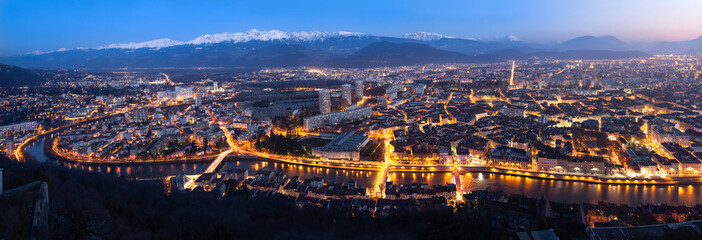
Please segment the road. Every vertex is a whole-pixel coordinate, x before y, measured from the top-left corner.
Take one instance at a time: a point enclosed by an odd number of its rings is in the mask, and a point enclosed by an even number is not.
[[[230,149],[221,153],[208,167],[205,171],[204,173],[210,173],[214,172],[217,168],[228,155],[234,152],[238,152],[238,147],[235,140],[233,138],[231,134],[226,127],[226,125],[221,125],[220,123],[220,127],[224,132],[227,139],[227,143],[229,144],[230,148]]]
[[[460,193],[464,192],[463,191],[461,184],[460,170],[457,164],[455,163],[454,162],[452,173],[453,181],[456,186],[458,192]]]
[[[387,131],[384,138],[384,155],[383,153],[384,159],[382,169],[378,179],[377,178],[376,192],[376,197],[383,198],[385,197],[385,191],[388,173],[392,165],[390,156],[394,150],[390,142],[390,137]]]

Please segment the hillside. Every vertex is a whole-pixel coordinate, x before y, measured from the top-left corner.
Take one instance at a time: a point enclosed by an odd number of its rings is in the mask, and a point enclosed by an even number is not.
[[[42,85],[45,81],[38,75],[34,72],[30,70],[24,69],[16,66],[6,65],[0,63],[0,87],[12,87],[33,86]]]
[[[335,55],[322,51],[308,49],[298,45],[275,45],[255,50],[237,59],[234,63],[235,66],[254,67],[284,67],[307,66],[314,66],[325,60],[333,58]]]
[[[365,67],[396,66],[435,63],[451,63],[470,62],[471,58],[465,55],[455,52],[440,50],[436,49],[424,44],[414,43],[405,43],[377,42],[367,46],[355,53],[347,57],[339,58],[328,61],[324,63],[325,66],[338,67]]]
[[[51,216],[49,220],[49,239],[349,239],[350,235],[357,239],[415,239],[419,236],[435,236],[440,230],[442,235],[451,236],[467,235],[477,239],[508,239],[511,235],[503,230],[489,225],[486,221],[476,221],[481,217],[473,212],[472,218],[466,218],[465,213],[455,214],[450,211],[432,211],[369,219],[332,213],[325,208],[297,206],[292,199],[277,195],[273,196],[254,195],[247,188],[229,190],[224,198],[210,192],[199,191],[165,194],[163,187],[153,182],[132,181],[104,174],[84,172],[79,169],[68,169],[49,163],[26,162],[19,163],[0,155],[0,168],[4,169],[4,190],[10,189],[40,180],[47,182]],[[0,198],[0,239],[24,239],[23,232],[27,223],[25,214],[19,214],[25,205],[14,202],[3,203]]]
[[[599,37],[591,36],[582,36],[564,42],[560,44],[559,48],[565,50],[601,50],[620,51],[624,51],[635,50],[632,46],[612,36],[603,36]]]

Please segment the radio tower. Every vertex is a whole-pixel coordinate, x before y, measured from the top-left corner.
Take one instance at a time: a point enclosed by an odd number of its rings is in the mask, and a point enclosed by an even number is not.
[[[512,64],[512,66],[511,71],[509,83],[509,89],[514,89],[517,87],[514,84],[514,74],[515,66],[515,62],[513,59]]]

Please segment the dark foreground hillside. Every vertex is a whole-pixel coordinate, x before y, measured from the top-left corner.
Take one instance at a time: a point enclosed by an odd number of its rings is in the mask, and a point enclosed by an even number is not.
[[[12,87],[33,86],[37,86],[42,85],[45,81],[38,75],[33,71],[14,66],[9,65],[5,65],[0,62],[0,87]]]
[[[510,239],[515,235],[491,226],[489,222],[468,211],[450,212],[430,212],[396,215],[378,219],[361,219],[343,215],[335,215],[321,208],[299,208],[289,200],[276,197],[254,197],[246,190],[235,190],[220,199],[206,192],[177,193],[166,196],[160,183],[132,182],[111,176],[66,169],[54,165],[38,163],[18,163],[1,156],[0,168],[4,168],[4,190],[9,189],[42,179],[48,183],[50,206],[48,235],[53,239],[420,239]],[[21,214],[0,214],[0,239],[24,239],[23,231],[27,226],[19,223],[27,218]],[[5,213],[18,212],[15,205],[5,202],[0,207]]]

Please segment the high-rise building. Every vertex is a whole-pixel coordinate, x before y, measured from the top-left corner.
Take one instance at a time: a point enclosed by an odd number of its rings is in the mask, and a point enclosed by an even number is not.
[[[388,98],[388,100],[393,101],[397,98],[398,94],[399,93],[401,89],[401,85],[393,85],[386,89],[386,94]]]
[[[167,102],[175,100],[177,97],[177,92],[173,91],[158,91],[157,94],[157,98],[159,103]]]
[[[8,156],[12,156],[11,155],[14,150],[14,142],[11,138],[7,138],[6,141],[6,153]]]
[[[193,96],[193,88],[191,87],[182,87],[176,86],[175,91],[177,95],[177,99],[178,101],[182,101],[186,99],[194,97]]]
[[[415,85],[415,94],[418,95],[424,95],[425,89],[426,89],[426,85],[422,83]]]
[[[351,105],[353,101],[352,100],[352,94],[351,85],[349,84],[343,84],[342,87],[342,97],[346,105]]]
[[[218,86],[218,82],[214,81],[213,83],[213,87],[212,91],[217,91],[219,90]]]
[[[148,110],[145,108],[141,108],[134,110],[133,118],[133,122],[138,122],[136,123],[144,122],[148,121]]]
[[[199,96],[195,96],[195,106],[198,107],[196,106],[201,106],[202,104],[202,97],[198,95]]]
[[[355,90],[356,98],[360,101],[363,99],[364,89],[363,81],[361,80],[355,82]]]
[[[323,89],[319,91],[319,104],[320,112],[321,114],[330,113],[331,111],[331,95],[330,90],[327,89]]]

